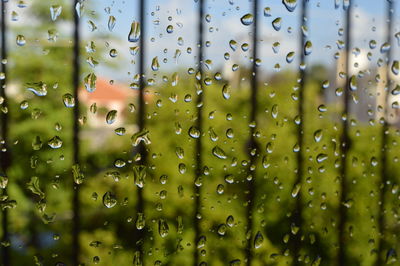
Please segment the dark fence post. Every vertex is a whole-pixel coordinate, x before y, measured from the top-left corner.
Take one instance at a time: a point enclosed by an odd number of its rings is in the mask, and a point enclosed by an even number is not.
[[[345,43],[346,47],[345,51],[346,61],[345,59],[346,80],[343,103],[344,105],[343,117],[341,117],[342,121],[342,131],[340,144],[341,150],[341,156],[340,181],[341,188],[339,204],[338,240],[339,245],[338,252],[338,265],[346,265],[346,230],[345,228],[348,216],[348,210],[344,203],[347,199],[348,192],[347,175],[347,156],[348,152],[351,147],[351,140],[349,134],[349,123],[348,123],[350,112],[349,113],[350,101],[349,103],[350,95],[350,59],[352,42],[351,44],[352,10],[352,1],[349,1],[345,11],[346,16],[345,25],[346,32],[345,35]]]
[[[6,62],[2,60],[7,60],[6,31],[6,1],[1,0],[1,54],[0,59],[1,71],[5,77],[0,79],[0,96],[3,102],[2,104],[7,109],[8,105],[7,97],[5,92],[7,83],[6,81],[7,77],[6,66]],[[0,160],[1,174],[6,175],[7,168],[9,167],[10,161],[8,146],[8,114],[0,111],[1,119],[1,130],[0,141],[5,143],[0,144],[5,151],[0,151]],[[2,210],[2,241],[6,242],[9,241],[8,214],[7,208]],[[6,266],[11,265],[10,258],[10,247],[6,245],[2,245],[2,264]],[[2,194],[7,195],[7,190],[5,187]]]
[[[389,113],[388,111],[390,107],[388,106],[389,102],[388,99],[390,92],[391,83],[390,74],[390,64],[392,60],[392,47],[388,52],[387,58],[386,75],[386,85],[382,96],[384,99],[383,120],[383,124],[381,134],[381,171],[379,187],[380,188],[379,201],[379,206],[378,229],[379,237],[378,252],[376,261],[376,265],[379,266],[384,264],[382,251],[387,247],[385,236],[385,227],[386,225],[384,212],[386,203],[386,199],[388,187],[387,181],[389,181],[388,172],[387,174],[388,163],[387,159],[388,153],[388,143],[389,125],[387,120]],[[394,6],[393,1],[395,0],[387,0],[387,31],[386,42],[392,46],[393,18]]]
[[[75,103],[73,111],[73,163],[78,166],[80,161],[79,158],[80,151],[79,134],[80,129],[79,126],[79,116],[80,112],[79,105],[79,97],[78,93],[80,81],[80,32],[79,30],[80,20],[78,12],[75,7],[80,4],[79,0],[75,0],[72,9],[74,21],[74,31],[73,36],[74,40],[73,53],[73,68],[72,72],[73,90],[73,95],[75,99]],[[79,265],[80,249],[80,244],[79,240],[80,232],[80,185],[73,180],[73,219],[72,242],[72,257],[73,265]]]
[[[139,0],[139,20],[140,28],[139,69],[139,91],[138,108],[138,112],[137,116],[139,132],[145,131],[145,118],[146,114],[145,97],[145,89],[146,85],[145,74],[145,33],[146,29],[145,18],[145,12],[146,8],[145,4],[146,0]],[[140,254],[142,261],[144,256],[143,245],[145,229],[144,228],[140,230],[138,228],[134,237],[136,247]],[[137,187],[137,202],[136,209],[137,213],[142,213],[144,216],[144,204],[145,206],[143,191],[143,187]],[[138,152],[140,156],[140,165],[146,165],[147,161],[147,153],[145,145],[142,140],[138,147]]]
[[[254,202],[256,191],[255,183],[256,173],[256,168],[255,166],[258,154],[258,144],[255,135],[256,127],[251,126],[248,147],[249,166],[248,173],[247,193],[246,223],[247,229],[246,236],[248,236],[246,250],[246,265],[250,266],[252,264],[253,252],[253,216]],[[256,124],[257,106],[257,97],[258,91],[257,78],[258,69],[256,60],[258,56],[257,50],[258,46],[258,12],[259,0],[253,0],[253,14],[254,18],[252,32],[253,30],[252,46],[253,44],[251,83],[251,91],[249,124]]]
[[[300,13],[300,37],[299,50],[300,54],[299,77],[300,80],[299,85],[299,91],[298,114],[300,122],[297,128],[297,135],[299,150],[297,153],[297,172],[296,179],[293,186],[300,186],[300,188],[302,184],[303,170],[303,164],[304,160],[303,156],[304,130],[305,115],[304,104],[304,93],[306,81],[306,62],[305,55],[304,46],[306,42],[306,37],[302,29],[303,26],[307,27],[307,4],[308,0],[302,0],[301,12]],[[299,258],[301,247],[301,239],[303,220],[302,213],[303,215],[303,208],[301,194],[301,188],[296,196],[295,209],[292,214],[292,224],[300,229],[294,236],[294,239],[291,252],[293,257],[293,265],[298,265],[299,263],[298,256]]]
[[[197,54],[198,72],[200,78],[198,81],[198,89],[199,93],[196,99],[197,116],[196,125],[195,125],[200,132],[200,136],[196,139],[195,148],[195,152],[194,156],[196,165],[195,166],[194,194],[195,200],[195,208],[193,216],[193,223],[195,232],[194,241],[194,250],[193,257],[194,255],[193,265],[198,266],[199,264],[199,254],[197,248],[197,242],[201,236],[201,226],[197,216],[201,211],[201,186],[196,185],[196,180],[201,179],[202,175],[202,152],[203,144],[202,146],[203,123],[203,105],[204,91],[202,82],[203,82],[203,56],[204,51],[203,38],[203,24],[204,10],[205,0],[199,0],[198,17],[198,56]]]

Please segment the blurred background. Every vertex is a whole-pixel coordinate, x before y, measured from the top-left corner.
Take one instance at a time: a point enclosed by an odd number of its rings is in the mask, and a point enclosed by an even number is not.
[[[4,94],[0,97],[2,165],[0,176],[2,219],[2,265],[133,265],[400,265],[396,254],[400,252],[399,189],[399,104],[400,6],[395,0],[374,1],[370,0],[272,0],[236,0],[148,0],[140,14],[140,1],[114,0],[85,1],[45,0],[2,0],[4,22],[1,81]],[[79,19],[80,40],[74,39],[74,17]],[[80,72],[74,74],[74,61],[79,53]],[[79,218],[79,230],[73,230],[74,218]],[[79,148],[79,159],[74,158],[76,144]],[[74,85],[74,76],[79,75],[79,86]],[[203,30],[202,41],[199,35],[199,22]],[[78,40],[78,54],[72,49]]]

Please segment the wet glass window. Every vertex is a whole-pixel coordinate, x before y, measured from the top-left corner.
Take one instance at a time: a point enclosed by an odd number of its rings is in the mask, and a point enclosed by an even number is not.
[[[281,265],[399,265],[400,142],[400,2],[395,0],[71,0],[0,0],[0,251],[0,265],[228,265],[232,266]]]

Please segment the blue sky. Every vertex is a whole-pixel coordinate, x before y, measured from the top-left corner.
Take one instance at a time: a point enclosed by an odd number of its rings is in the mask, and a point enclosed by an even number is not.
[[[181,68],[194,67],[196,62],[197,12],[198,4],[196,0],[146,0],[147,9],[146,16],[147,21],[146,46],[148,53],[147,62],[149,74],[151,74],[150,62],[153,57],[158,56],[161,66],[160,71],[170,71],[175,68]],[[244,52],[239,48],[234,53],[229,47],[229,42],[232,38],[240,44],[250,41],[251,27],[242,25],[239,18],[250,11],[252,3],[248,0],[208,0],[205,13],[211,15],[211,23],[205,23],[206,39],[211,45],[205,49],[207,59],[212,59],[214,69],[224,65],[229,67],[235,63],[241,65],[250,63],[251,50]],[[298,67],[297,59],[290,65],[285,62],[285,57],[288,52],[293,51],[298,55],[299,47],[298,43],[299,29],[299,5],[294,12],[288,12],[280,0],[260,0],[260,7],[259,50],[262,67],[265,71],[272,71],[275,64],[280,64],[282,69]],[[96,2],[95,11],[100,16],[96,24],[99,32],[110,36],[109,40],[110,48],[117,48],[120,55],[116,58],[111,58],[106,54],[100,61],[100,66],[96,69],[101,75],[112,76],[121,79],[129,79],[128,70],[135,70],[135,65],[130,63],[133,58],[128,53],[128,47],[133,45],[127,41],[127,37],[131,22],[138,19],[137,1],[120,0]],[[334,0],[310,0],[308,17],[309,37],[313,44],[313,52],[308,58],[309,62],[318,62],[330,65],[336,63],[332,56],[338,51],[336,40],[343,40],[344,36],[339,36],[338,31],[343,25],[344,12],[342,8],[334,9]],[[354,46],[362,50],[358,60],[365,62],[366,52],[371,51],[374,55],[372,64],[376,62],[378,56],[383,57],[379,52],[380,45],[384,42],[386,13],[386,1],[360,0],[354,2],[354,20],[353,32]],[[111,33],[106,26],[110,15],[116,16],[117,21],[114,29]],[[273,29],[271,22],[278,17],[282,17],[282,28],[278,32]],[[122,66],[118,71],[113,71],[104,66],[108,61],[117,63]],[[376,49],[370,50],[368,42],[373,39],[379,44]],[[263,9],[268,6],[271,10],[271,17],[263,17]],[[272,46],[275,42],[280,42],[280,48],[277,54],[273,53]],[[83,26],[86,38],[90,39],[92,33],[88,33],[84,16]],[[178,61],[173,59],[176,49],[180,49],[182,53]],[[399,24],[399,16],[396,18],[394,32],[400,31]],[[227,61],[222,58],[225,52],[231,53],[231,59]],[[172,34],[167,33],[166,28],[169,24],[175,28]],[[184,41],[184,45],[180,46],[177,41],[180,36]],[[399,51],[397,44],[393,49],[398,58]],[[400,14],[400,2],[396,7],[395,13]],[[192,55],[185,52],[188,47],[193,49]],[[110,7],[110,14],[104,11],[106,7]],[[167,63],[162,62],[163,57],[167,59]],[[291,33],[287,28],[292,28]]]

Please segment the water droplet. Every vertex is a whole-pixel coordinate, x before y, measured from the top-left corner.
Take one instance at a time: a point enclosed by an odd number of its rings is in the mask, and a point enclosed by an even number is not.
[[[301,184],[297,183],[293,188],[291,194],[293,198],[297,197],[297,196],[301,189]]]
[[[19,20],[19,16],[17,12],[13,11],[12,10],[11,16],[11,20],[14,21],[18,21]]]
[[[230,48],[234,51],[236,51],[238,43],[237,45],[237,42],[234,40],[230,40],[229,43]]]
[[[117,117],[117,110],[112,110],[108,112],[106,116],[106,123],[109,124],[109,125],[114,123]]]
[[[295,56],[295,52],[291,51],[293,52],[289,52],[286,57],[286,62],[290,64],[291,63],[293,62]]]
[[[45,197],[45,195],[43,191],[41,190],[40,185],[39,178],[37,176],[33,176],[32,178],[31,176],[30,182],[27,183],[27,189],[28,189],[33,193],[37,195],[42,199],[46,198]]]
[[[46,84],[42,82],[38,82],[34,83],[27,83],[27,90],[32,92],[37,96],[46,96],[47,94],[47,84]]]
[[[314,138],[315,142],[318,142],[316,143],[320,142],[323,136],[323,132],[320,128],[318,131],[317,129],[314,133]]]
[[[273,52],[276,54],[278,54],[280,47],[280,43],[278,42],[274,42],[272,46]]]
[[[271,17],[271,8],[269,7],[265,7],[264,10],[264,16],[267,17]]]
[[[275,30],[278,31],[281,29],[282,18],[280,17],[278,17],[272,21],[272,25]]]
[[[352,75],[350,78],[349,82],[349,86],[351,91],[356,91],[357,89],[357,79],[355,75]]]
[[[24,36],[22,35],[17,35],[16,40],[16,44],[19,46],[24,46],[26,44],[26,40]]]
[[[1,189],[5,189],[7,186],[8,182],[8,178],[5,174],[1,173],[0,174],[0,187]]]
[[[82,0],[80,0],[76,3],[75,7],[75,10],[79,18],[81,18],[82,14],[83,16],[84,10],[84,4]]]
[[[143,129],[143,130],[136,133],[131,137],[131,142],[133,146],[137,146],[142,142],[146,145],[152,144],[151,143],[149,136],[149,131],[145,129]]]
[[[254,248],[257,249],[261,247],[263,243],[264,239],[263,236],[260,231],[258,231],[255,237],[254,242]]]
[[[394,95],[400,95],[400,85],[396,85],[396,87],[392,90],[391,94]]]
[[[136,227],[138,230],[142,230],[145,226],[145,218],[144,214],[139,212],[135,223]]]
[[[386,258],[386,264],[391,264],[397,262],[397,254],[395,250],[396,249],[391,248],[387,251]]]
[[[253,15],[249,13],[241,17],[241,21],[243,25],[247,26],[252,24],[254,19]]]
[[[217,231],[218,235],[223,236],[226,234],[227,228],[226,224],[220,224],[217,229]]]
[[[189,136],[195,139],[199,138],[201,134],[201,132],[199,131],[197,127],[193,126],[191,127],[190,127],[188,132]]]
[[[380,51],[382,54],[388,52],[390,50],[391,46],[389,43],[385,42],[386,43],[383,43],[380,49]]]
[[[297,0],[282,0],[282,2],[286,8],[289,12],[293,12],[295,9],[297,5]]]
[[[111,208],[115,206],[117,204],[117,200],[115,194],[112,192],[108,191],[103,195],[102,202],[103,200],[103,205],[107,208]]]
[[[137,187],[142,188],[143,188],[145,184],[145,180],[147,175],[146,166],[142,165],[136,165],[132,167],[133,172],[134,182]]]
[[[48,141],[48,144],[51,148],[56,149],[61,148],[63,143],[61,139],[57,136],[54,137]]]
[[[231,95],[231,88],[229,84],[225,84],[222,89],[222,92],[223,98],[227,100],[230,99]]]
[[[114,28],[116,23],[116,18],[114,16],[110,16],[108,22],[108,27],[109,31],[113,31]]]
[[[73,108],[75,105],[75,98],[69,93],[67,93],[63,95],[62,100],[63,98],[63,102],[65,106],[65,107],[69,108]]]
[[[50,12],[52,21],[55,21],[60,15],[62,11],[62,6],[60,5],[52,5],[50,8]]]
[[[111,49],[109,53],[110,57],[114,58],[117,57],[118,53],[116,49]]]
[[[166,32],[170,34],[173,33],[174,28],[173,27],[172,25],[168,25],[166,29]]]
[[[391,69],[393,74],[398,75],[399,73],[399,62],[398,60],[394,60],[392,64]]]
[[[140,24],[139,22],[135,21],[133,22],[132,22],[130,31],[128,37],[128,41],[131,42],[138,42],[140,38],[141,33]]]
[[[84,79],[84,81],[85,87],[88,92],[92,92],[95,91],[96,87],[96,82],[97,78],[95,74],[93,73],[89,73]]]
[[[312,45],[311,41],[306,41],[305,45],[304,46],[304,53],[306,56],[310,54],[311,54],[312,50]]]
[[[157,56],[153,58],[152,61],[151,67],[153,71],[158,71],[160,66],[159,63],[158,58]]]
[[[220,147],[216,146],[212,149],[212,154],[216,157],[220,159],[226,159],[227,157],[225,153]]]
[[[82,184],[85,178],[83,173],[82,172],[79,164],[74,164],[72,167],[72,172],[75,185],[76,184]]]
[[[317,155],[316,159],[318,163],[322,163],[324,161],[328,159],[328,155],[323,153],[321,153]]]
[[[167,223],[164,219],[159,219],[158,223],[158,227],[159,235],[163,238],[167,236],[169,232],[169,227]]]

